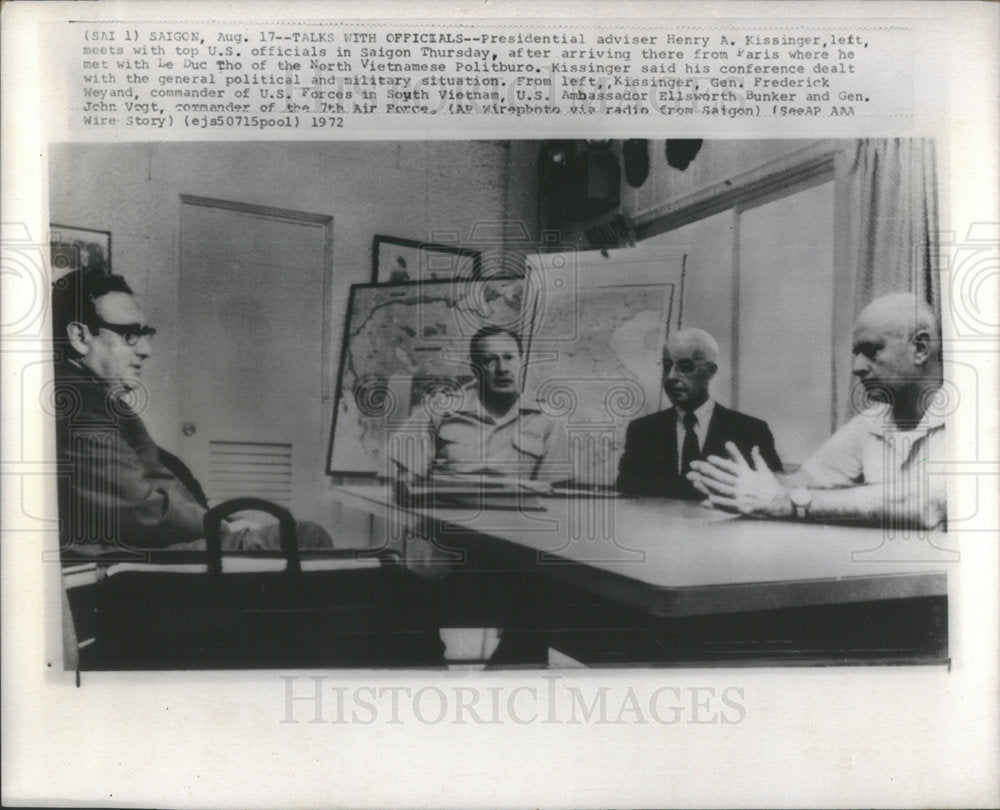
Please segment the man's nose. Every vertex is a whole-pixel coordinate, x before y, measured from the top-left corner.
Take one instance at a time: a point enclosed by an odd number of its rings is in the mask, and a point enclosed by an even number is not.
[[[134,350],[135,353],[145,359],[145,358],[149,357],[152,351],[152,343],[148,335],[143,335],[135,345]]]
[[[854,357],[852,363],[852,373],[857,376],[862,376],[870,370],[868,358],[862,353],[858,352]]]
[[[671,366],[665,370],[665,379],[675,379],[679,377],[679,374],[676,366]]]

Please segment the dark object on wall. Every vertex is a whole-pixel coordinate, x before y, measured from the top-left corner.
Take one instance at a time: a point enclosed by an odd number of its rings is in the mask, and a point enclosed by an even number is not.
[[[626,180],[631,187],[636,188],[641,187],[648,177],[650,165],[648,143],[647,139],[629,139],[624,142],[622,150],[624,159]]]
[[[610,248],[617,248],[635,246],[636,242],[635,233],[630,221],[620,214],[616,214],[609,220],[600,222],[586,227],[585,234],[589,244],[604,251]]]
[[[539,182],[547,208],[547,224],[584,221],[605,214],[617,208],[620,202],[621,171],[617,157],[611,150],[609,141],[588,142],[582,141],[560,140],[544,142],[541,148],[538,163]]]
[[[672,167],[682,171],[690,165],[702,147],[703,139],[667,139],[666,144],[666,156],[668,164]]]
[[[76,227],[51,223],[50,228],[50,258],[53,282],[71,272],[79,269],[96,271],[106,274],[111,274],[111,232]]]

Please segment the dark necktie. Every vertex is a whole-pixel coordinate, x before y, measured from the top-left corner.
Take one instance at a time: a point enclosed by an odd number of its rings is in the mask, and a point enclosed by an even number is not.
[[[684,478],[690,470],[692,462],[698,459],[699,453],[699,449],[697,437],[695,431],[695,426],[697,423],[697,416],[692,412],[686,412],[683,417],[683,423],[685,430],[681,456],[681,474]]]

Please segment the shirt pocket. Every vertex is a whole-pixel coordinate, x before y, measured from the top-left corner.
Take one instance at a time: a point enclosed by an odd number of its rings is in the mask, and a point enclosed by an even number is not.
[[[542,435],[534,433],[522,433],[515,436],[512,442],[514,447],[522,454],[534,459],[539,460],[543,458],[545,453],[545,441]]]
[[[484,439],[482,432],[475,425],[455,421],[442,424],[437,432],[436,451],[436,459],[451,462],[466,462],[479,460],[482,453],[482,443]]]

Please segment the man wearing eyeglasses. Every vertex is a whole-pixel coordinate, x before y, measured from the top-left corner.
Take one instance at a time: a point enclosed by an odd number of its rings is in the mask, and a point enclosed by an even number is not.
[[[94,555],[125,548],[186,550],[204,548],[203,518],[208,506],[203,490],[184,463],[154,443],[138,412],[148,399],[141,378],[155,336],[124,277],[88,271],[74,271],[53,284],[53,325],[57,351],[54,400],[57,422],[57,444],[60,466],[60,521],[62,550]],[[223,550],[280,549],[276,526],[260,526],[244,519],[225,524],[222,539]],[[301,522],[298,536],[300,547],[333,547],[328,535],[318,526]]]
[[[691,327],[671,335],[663,349],[662,386],[674,407],[634,420],[628,427],[624,454],[620,460],[617,488],[625,494],[691,499],[704,497],[686,477],[693,462],[724,451],[727,442],[733,442],[747,454],[756,445],[771,471],[782,471],[782,464],[775,449],[773,436],[766,422],[725,407],[710,397],[710,384],[718,369],[718,345],[710,333]]]

